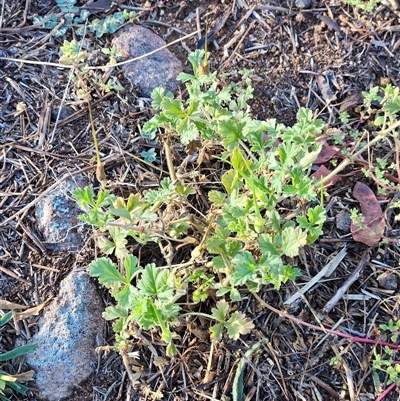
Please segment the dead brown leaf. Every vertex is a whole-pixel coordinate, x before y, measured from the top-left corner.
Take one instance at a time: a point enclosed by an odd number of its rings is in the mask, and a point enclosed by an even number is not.
[[[46,304],[46,302],[26,310],[22,312],[14,312],[17,320],[21,320],[27,317],[31,316],[35,316],[39,314],[39,313],[43,308]]]
[[[385,222],[383,216],[381,207],[374,193],[365,183],[357,182],[353,190],[353,196],[360,202],[361,213],[363,217],[363,228],[351,223],[351,231],[354,241],[363,243],[368,246],[372,246],[378,243],[381,239],[383,235],[385,227]]]
[[[321,165],[312,175],[313,178],[320,179],[326,177],[332,172],[323,165]],[[333,177],[328,181],[324,183],[325,186],[329,186],[334,184],[342,178],[342,176],[340,175],[336,175]]]
[[[0,309],[10,310],[21,309],[25,309],[29,307],[30,306],[22,305],[14,303],[4,300],[0,300]]]
[[[337,151],[326,143],[323,143],[322,146],[321,150],[317,158],[314,162],[314,164],[321,164],[326,162],[332,159],[337,153]]]
[[[328,105],[331,101],[336,100],[336,97],[325,78],[321,75],[318,75],[316,81],[321,93],[323,98]]]

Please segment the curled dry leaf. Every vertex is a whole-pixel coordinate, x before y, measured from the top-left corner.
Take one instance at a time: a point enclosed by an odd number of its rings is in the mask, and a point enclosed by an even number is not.
[[[351,222],[351,231],[354,241],[363,243],[368,246],[372,246],[378,243],[381,239],[383,235],[385,227],[385,222],[383,216],[381,207],[374,193],[365,183],[357,182],[354,188],[353,193],[354,198],[358,200],[360,204],[361,212],[363,219],[363,227],[360,227]]]
[[[320,91],[325,102],[329,104],[332,101],[336,100],[336,97],[329,85],[329,84],[325,78],[321,75],[318,75],[316,79],[318,87],[319,87]]]
[[[22,305],[10,302],[9,301],[0,299],[0,309],[10,310],[21,309],[26,309],[30,306]]]
[[[327,177],[331,172],[331,171],[327,169],[324,165],[321,165],[312,175],[314,178],[319,179]],[[329,181],[324,183],[324,187],[329,186],[334,184],[342,178],[342,176],[340,175],[334,175]]]
[[[323,143],[321,150],[317,158],[314,162],[314,164],[321,164],[326,162],[332,159],[337,153],[337,151],[332,147],[326,143]]]
[[[28,317],[33,316],[37,316],[46,304],[46,302],[44,302],[44,303],[28,309],[22,312],[14,312],[15,316],[17,320],[21,320]]]

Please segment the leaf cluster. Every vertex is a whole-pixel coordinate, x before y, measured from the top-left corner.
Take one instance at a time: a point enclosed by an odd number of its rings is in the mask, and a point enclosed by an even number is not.
[[[346,3],[350,5],[354,6],[364,11],[369,12],[373,10],[381,1],[382,0],[366,0],[368,1],[360,0],[345,0]]]
[[[34,19],[34,24],[37,25],[41,24],[45,29],[51,29],[53,37],[61,37],[65,35],[69,29],[74,29],[77,35],[83,36],[85,31],[85,23],[91,14],[89,10],[82,8],[80,11],[80,8],[76,6],[77,0],[55,0],[62,14],[62,21],[60,21],[58,15],[53,13],[46,16],[45,17],[39,16]],[[108,16],[103,19],[96,18],[88,24],[88,29],[98,37],[115,32],[123,24],[134,17],[135,13],[124,10],[123,12],[116,12],[112,15]]]
[[[161,339],[167,343],[167,354],[172,356],[177,352],[173,340],[177,336],[172,333],[170,327],[177,323],[180,307],[175,302],[187,292],[180,287],[174,272],[170,269],[161,269],[152,264],[148,264],[143,268],[138,263],[138,259],[132,255],[127,255],[123,260],[123,265],[121,269],[108,258],[99,258],[91,263],[88,270],[91,275],[99,278],[99,282],[109,288],[112,295],[118,303],[114,306],[107,307],[103,315],[106,320],[115,320],[113,327],[116,334],[117,343],[119,348],[127,346],[132,324],[138,324],[144,331],[155,327],[159,327],[161,331]],[[135,286],[131,283],[135,281]]]
[[[164,133],[177,135],[181,143],[186,144],[199,138],[222,145],[223,152],[221,157],[226,164],[232,167],[221,176],[224,191],[210,191],[209,198],[218,214],[212,235],[207,239],[206,246],[209,253],[218,255],[212,261],[212,267],[217,271],[226,275],[226,281],[217,294],[221,296],[229,292],[232,300],[241,299],[237,287],[246,284],[251,291],[258,291],[261,285],[272,284],[278,289],[282,283],[299,276],[299,271],[284,262],[284,258],[297,256],[300,248],[315,241],[322,233],[322,225],[325,219],[325,210],[319,205],[309,208],[306,214],[298,213],[297,219],[283,219],[276,209],[287,199],[295,200],[298,205],[317,200],[314,181],[309,176],[309,170],[321,148],[316,139],[325,124],[320,120],[314,120],[310,110],[300,109],[297,116],[298,122],[292,127],[286,127],[272,119],[265,122],[252,119],[248,111],[247,101],[252,98],[253,90],[249,81],[250,71],[242,72],[240,84],[223,84],[217,74],[201,75],[198,67],[204,56],[204,50],[198,50],[189,57],[193,67],[193,74],[181,73],[178,78],[185,83],[189,98],[183,101],[176,99],[162,88],[156,89],[152,95],[153,101],[152,106],[160,112],[143,126],[145,136],[162,129]]]
[[[374,355],[373,359],[372,364],[373,371],[379,371],[387,373],[387,385],[390,385],[392,383],[396,383],[396,385],[400,385],[400,364],[396,360],[396,351],[392,349],[387,346],[385,346],[380,354],[375,348],[374,351]],[[382,331],[386,335],[390,336],[390,341],[393,343],[397,343],[398,338],[400,331],[400,320],[394,322],[393,319],[389,319],[388,323],[379,325],[379,326]],[[373,376],[378,380],[378,375]]]
[[[73,196],[79,205],[85,212],[78,217],[89,225],[96,227],[102,232],[108,232],[109,236],[99,234],[98,239],[98,244],[102,252],[108,255],[114,254],[119,258],[125,258],[129,253],[127,247],[129,238],[139,243],[155,242],[159,243],[166,233],[165,227],[174,226],[174,221],[161,221],[159,216],[156,212],[164,205],[168,205],[172,208],[179,208],[182,200],[177,193],[170,179],[166,178],[161,182],[161,188],[157,190],[149,190],[142,196],[138,194],[130,194],[127,200],[113,195],[107,190],[99,191],[96,198],[92,187],[78,188],[73,191]],[[176,238],[186,233],[188,226],[181,223],[179,230],[175,230]],[[168,235],[173,235],[169,230]]]

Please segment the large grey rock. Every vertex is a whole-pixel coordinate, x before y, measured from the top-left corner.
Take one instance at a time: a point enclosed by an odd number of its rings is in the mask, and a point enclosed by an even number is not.
[[[127,78],[131,81],[133,85],[138,86],[143,96],[149,97],[155,87],[163,87],[168,91],[175,92],[178,88],[179,84],[176,80],[177,75],[183,70],[182,63],[167,49],[163,49],[151,55],[121,66]],[[117,32],[112,42],[123,56],[123,60],[139,57],[163,46],[165,46],[166,42],[150,30],[141,26],[130,24]]]
[[[74,387],[89,377],[96,365],[97,355],[95,351],[96,345],[96,336],[101,333],[104,323],[102,316],[103,307],[101,299],[96,290],[95,286],[86,272],[82,271],[73,271],[61,283],[59,295],[46,309],[39,323],[39,332],[33,336],[30,343],[38,344],[38,348],[26,355],[26,362],[36,371],[35,383],[39,390],[39,398],[51,401],[57,401],[69,396],[72,392]]]
[[[87,183],[83,177],[77,177],[74,179],[70,179],[62,182],[58,188],[36,204],[35,210],[36,222],[37,227],[43,238],[45,247],[50,250],[59,252],[66,251],[77,251],[82,248],[84,241],[84,224],[76,218],[82,213],[75,200],[71,198],[71,191],[77,187],[84,187]]]

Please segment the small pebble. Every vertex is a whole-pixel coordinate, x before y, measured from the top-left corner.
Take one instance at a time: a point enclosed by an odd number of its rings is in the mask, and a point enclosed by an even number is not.
[[[58,108],[52,110],[51,113],[52,120],[54,121],[56,120],[58,115],[59,115],[59,120],[62,120],[67,118],[75,112],[72,108],[65,106],[61,108],[60,113]]]
[[[384,272],[378,276],[377,280],[380,287],[387,290],[396,290],[398,286],[398,278],[396,274],[388,272]]]
[[[341,210],[336,216],[335,220],[336,224],[336,228],[343,231],[348,232],[350,231],[351,220],[351,216],[350,213],[345,210]]]
[[[296,0],[295,3],[296,7],[298,7],[300,9],[307,9],[311,8],[312,4],[312,1],[310,0]]]

